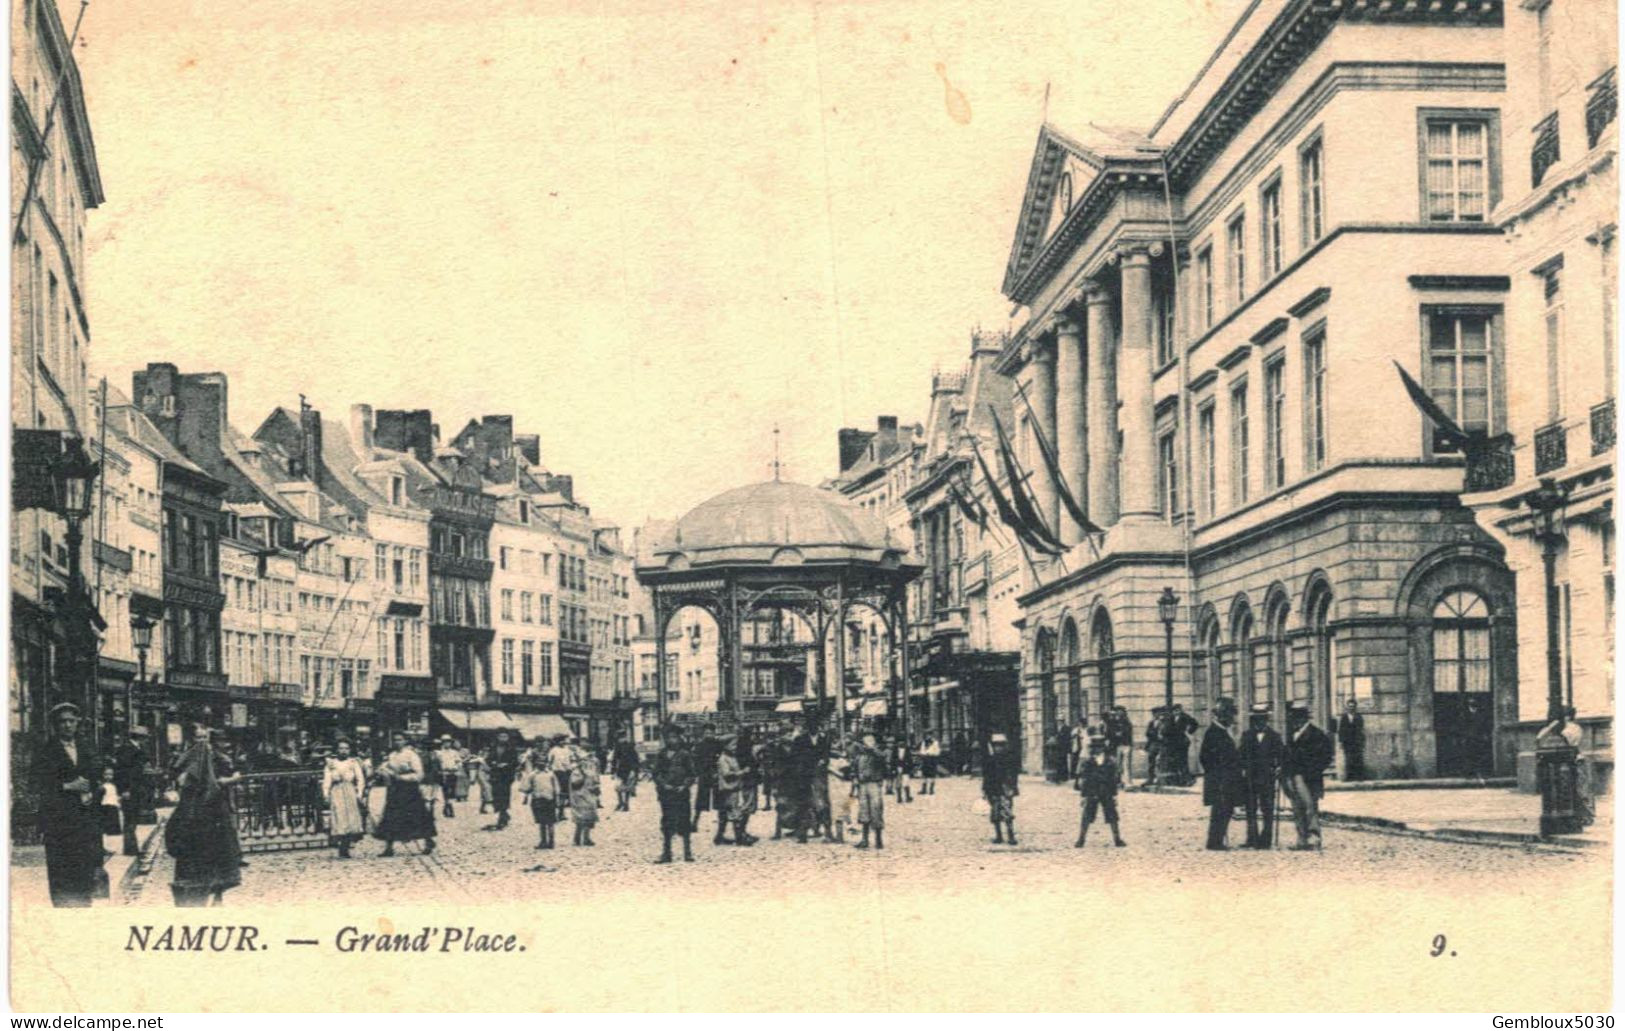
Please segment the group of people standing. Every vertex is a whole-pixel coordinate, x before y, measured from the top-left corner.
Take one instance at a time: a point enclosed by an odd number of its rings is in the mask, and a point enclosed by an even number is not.
[[[1335,758],[1332,739],[1311,721],[1308,706],[1297,702],[1288,707],[1285,737],[1272,729],[1270,703],[1253,705],[1246,730],[1237,732],[1237,710],[1234,700],[1224,696],[1215,703],[1211,722],[1204,735],[1199,758],[1204,772],[1204,802],[1210,810],[1206,847],[1210,850],[1227,850],[1227,828],[1237,808],[1245,810],[1247,825],[1246,848],[1268,849],[1274,846],[1277,792],[1283,793],[1290,804],[1297,837],[1296,850],[1317,850],[1322,846],[1318,803],[1324,793],[1324,774]]]
[[[1119,777],[1119,788],[1128,788],[1134,785],[1135,732],[1125,706],[1115,706],[1104,712],[1097,724],[1081,721],[1071,726],[1063,723],[1045,740],[1044,761],[1048,777],[1053,782],[1076,781],[1080,768],[1089,761],[1092,739],[1100,737],[1102,753],[1112,758]],[[1143,744],[1145,759],[1143,787],[1154,785],[1184,786],[1195,782],[1189,762],[1193,736],[1201,725],[1178,704],[1154,707],[1144,730]]]

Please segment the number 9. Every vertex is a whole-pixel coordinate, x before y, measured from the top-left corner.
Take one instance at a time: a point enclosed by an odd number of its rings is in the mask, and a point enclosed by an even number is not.
[[[1436,958],[1444,953],[1447,943],[1446,935],[1438,934],[1432,940],[1433,949],[1429,955]]]

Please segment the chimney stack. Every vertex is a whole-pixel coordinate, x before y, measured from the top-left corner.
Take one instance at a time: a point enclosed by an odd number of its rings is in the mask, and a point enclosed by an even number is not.
[[[355,446],[364,462],[368,457],[366,453],[374,446],[373,437],[373,414],[371,406],[366,404],[353,404],[350,411],[350,431]]]

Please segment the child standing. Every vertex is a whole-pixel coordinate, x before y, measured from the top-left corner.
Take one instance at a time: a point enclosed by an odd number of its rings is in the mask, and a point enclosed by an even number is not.
[[[554,847],[554,830],[556,822],[557,786],[556,778],[548,767],[545,754],[533,750],[527,756],[526,764],[518,782],[523,798],[528,801],[534,819],[539,829],[539,840],[535,848],[540,849],[550,849]]]
[[[100,803],[100,821],[103,836],[117,836],[121,835],[120,804],[118,790],[114,783],[114,771],[111,767],[104,769]]]

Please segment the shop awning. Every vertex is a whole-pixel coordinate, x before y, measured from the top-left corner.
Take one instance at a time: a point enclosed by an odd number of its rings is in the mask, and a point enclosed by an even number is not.
[[[775,712],[796,713],[803,711],[803,700],[798,698],[781,700],[775,708]]]
[[[440,709],[440,716],[453,726],[462,730],[483,731],[514,730],[514,725],[506,714],[498,710],[466,710]]]
[[[887,714],[888,710],[887,700],[883,697],[876,697],[863,700],[861,714],[865,716],[883,716]]]
[[[505,715],[510,722],[507,729],[513,729],[528,741],[538,736],[552,737],[561,734],[569,735],[571,731],[569,726],[561,716],[548,714],[514,713]]]

